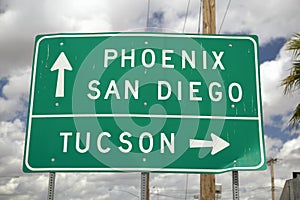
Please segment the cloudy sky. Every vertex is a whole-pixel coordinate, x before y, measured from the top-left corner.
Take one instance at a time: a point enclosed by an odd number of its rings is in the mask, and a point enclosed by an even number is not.
[[[34,47],[34,39],[37,34],[49,33],[76,32],[142,31],[146,30],[148,0],[90,0],[86,1],[72,0],[0,0],[0,199],[45,199],[47,195],[48,173],[26,174],[22,173],[22,164],[27,115],[27,108],[30,84],[31,69]],[[259,37],[260,45],[261,80],[262,90],[265,137],[267,159],[273,157],[279,159],[275,166],[275,174],[276,196],[278,200],[286,179],[290,179],[293,171],[300,171],[300,131],[292,131],[287,125],[292,111],[299,101],[299,91],[292,95],[283,96],[283,89],[280,85],[280,81],[289,74],[289,68],[291,64],[291,53],[285,51],[284,43],[292,37],[293,33],[300,32],[299,22],[300,18],[299,5],[298,0],[290,0],[242,1],[232,0],[227,14],[220,31],[220,27],[228,1],[216,1],[217,13],[217,32],[224,34],[254,34]],[[56,181],[56,199],[137,199],[140,193],[140,173],[58,173]],[[150,7],[149,24],[155,31],[197,33],[198,28],[199,0],[190,0],[187,18],[185,22],[188,0],[176,0],[168,1],[150,0]],[[185,193],[188,199],[193,199],[193,196],[199,194],[199,175],[191,174],[151,174],[150,181],[150,190],[152,199],[185,199]],[[270,180],[270,172],[268,168],[266,171],[240,172],[240,199],[271,199]],[[231,173],[224,173],[216,177],[216,182],[223,185],[222,199],[231,199]]]

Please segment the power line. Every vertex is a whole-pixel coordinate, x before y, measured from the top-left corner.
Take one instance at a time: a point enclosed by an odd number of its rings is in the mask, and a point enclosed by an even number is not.
[[[150,11],[149,13],[150,9],[150,0],[148,0],[147,11],[147,22],[146,20],[147,33],[149,30],[149,17]]]
[[[229,9],[230,3],[231,5],[231,0],[229,0],[227,6],[227,7],[222,20],[218,33],[220,33],[224,22],[227,15],[227,13]]]
[[[185,190],[186,188],[185,193],[185,200],[187,199],[188,187],[188,174],[186,174],[186,186]]]
[[[199,12],[198,21],[198,32],[197,30],[198,34],[200,34],[200,30],[201,18],[201,12],[202,4],[202,0],[200,0]]]
[[[186,23],[189,10],[190,0],[188,0],[188,2],[186,10],[185,18],[183,26],[182,32],[184,32]]]

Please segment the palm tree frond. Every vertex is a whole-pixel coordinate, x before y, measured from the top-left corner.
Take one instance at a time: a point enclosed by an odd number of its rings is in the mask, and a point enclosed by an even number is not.
[[[293,38],[287,42],[287,44],[286,49],[289,50],[293,51],[293,53],[295,57],[296,58],[300,56],[300,33],[295,33],[297,34],[294,34]]]
[[[284,94],[292,93],[296,90],[300,90],[300,58],[299,60],[300,54],[300,33],[296,33],[286,44],[286,49],[292,51],[293,51],[293,61],[290,73],[287,77],[282,80],[281,85],[286,87],[284,89]],[[300,123],[300,104],[298,104],[298,105],[294,111],[292,116],[289,122],[289,125],[293,128],[297,129]]]
[[[299,103],[293,113],[292,117],[289,122],[289,125],[292,127],[297,129],[299,125],[300,121],[300,105]]]
[[[287,94],[294,90],[293,89],[297,90],[300,89],[300,60],[298,60],[293,62],[293,66],[291,70],[290,75],[283,79],[281,85],[286,87],[284,89],[284,94]]]

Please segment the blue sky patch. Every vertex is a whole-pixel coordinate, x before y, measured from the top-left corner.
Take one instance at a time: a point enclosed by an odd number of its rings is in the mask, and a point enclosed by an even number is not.
[[[264,134],[271,138],[277,138],[281,140],[284,143],[290,140],[298,137],[298,135],[296,134],[291,134],[291,132],[290,127],[288,127],[284,130],[278,127],[266,125],[264,125]]]
[[[150,18],[149,23],[149,27],[162,27],[163,22],[164,18],[164,12],[160,11],[157,11],[153,13]]]
[[[281,37],[279,38],[277,38],[266,44],[262,46],[260,46],[260,63],[262,63],[266,61],[270,61],[275,59],[283,45],[285,44],[287,40],[285,38]]]
[[[1,79],[0,80],[0,97],[5,98],[6,99],[5,95],[3,93],[3,87],[8,83],[8,79],[7,78],[3,78]]]

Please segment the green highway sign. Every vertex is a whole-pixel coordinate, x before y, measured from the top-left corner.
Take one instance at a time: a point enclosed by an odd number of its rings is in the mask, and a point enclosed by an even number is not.
[[[152,33],[101,33],[99,34],[60,34],[40,35],[36,37],[32,76],[23,170],[27,172],[74,171],[142,171],[200,173],[220,173],[233,170],[261,170],[266,168],[262,114],[258,50],[258,41],[256,36],[224,35],[195,35]]]

